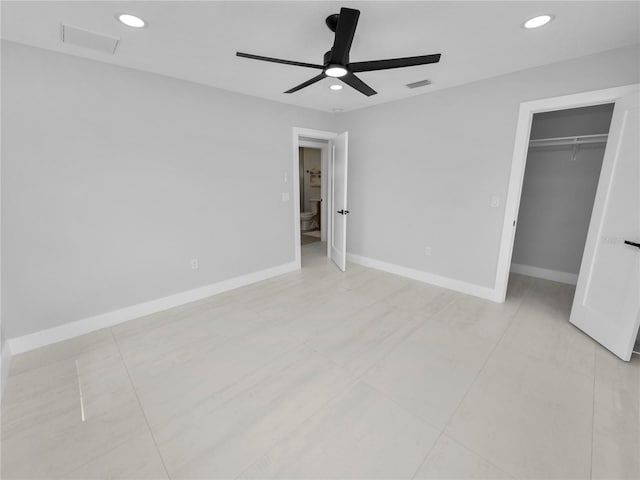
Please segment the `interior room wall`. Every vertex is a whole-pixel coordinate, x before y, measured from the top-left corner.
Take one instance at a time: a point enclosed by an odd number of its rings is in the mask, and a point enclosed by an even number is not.
[[[557,272],[578,274],[605,150],[605,144],[580,145],[572,161],[573,146],[530,148],[528,152],[513,252],[512,263],[522,266],[529,266]],[[608,133],[614,104],[595,106],[534,114],[530,138],[535,139]]]
[[[315,207],[311,203],[310,199],[319,199],[321,196],[321,186],[311,186],[311,176],[309,172],[321,172],[321,150],[307,147],[302,147],[303,163],[304,195],[304,211],[312,212]]]
[[[347,250],[353,254],[479,286],[493,288],[504,217],[504,202],[507,191],[520,103],[533,100],[636,83],[640,81],[640,49],[636,46],[601,53],[510,74],[340,115],[336,131],[349,130],[349,217]],[[498,197],[498,207],[491,207],[492,196]],[[433,81],[437,82],[437,66],[433,66]],[[425,255],[425,247],[430,247],[431,255]]]
[[[294,261],[293,202],[282,202],[282,192],[292,192],[292,182],[284,183],[284,172],[292,179],[292,126],[329,130],[334,116],[325,113],[275,103],[174,79],[6,42],[2,42],[2,246],[3,250],[2,311],[4,333],[8,339],[288,263]],[[198,259],[199,269],[191,269],[191,259]]]

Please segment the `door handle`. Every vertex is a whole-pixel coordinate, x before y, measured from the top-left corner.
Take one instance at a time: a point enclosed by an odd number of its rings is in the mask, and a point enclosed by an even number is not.
[[[635,247],[636,247],[640,249],[640,243],[633,242],[631,241],[625,240],[624,243],[625,244]]]
[[[349,210],[339,210],[336,212],[342,215],[345,215],[349,213]]]

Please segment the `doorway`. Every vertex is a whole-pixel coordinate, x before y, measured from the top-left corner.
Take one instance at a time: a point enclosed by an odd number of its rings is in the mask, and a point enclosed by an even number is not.
[[[293,192],[294,238],[295,260],[298,268],[302,268],[302,254],[301,209],[306,207],[301,201],[301,185],[306,181],[304,167],[301,173],[300,156],[300,147],[321,149],[320,181],[321,187],[321,195],[319,204],[320,216],[317,220],[320,225],[321,241],[327,248],[322,253],[331,259],[341,271],[346,271],[347,216],[349,212],[347,205],[348,140],[348,132],[337,133],[294,127],[292,131],[293,136],[292,165]],[[285,184],[288,177],[285,172]],[[286,192],[283,197],[289,198]]]
[[[602,165],[614,104],[610,103],[599,105],[537,113],[533,115],[519,210],[510,271],[521,274],[568,284],[576,285]]]
[[[614,103],[620,99],[639,90],[637,85],[626,86],[550,98],[521,103],[518,117],[512,163],[507,195],[505,202],[505,211],[492,300],[500,303],[505,301],[509,274],[512,262],[512,256],[525,169],[530,137],[532,120],[535,114],[560,110]]]
[[[494,289],[495,301],[504,302],[512,258],[519,211],[532,130],[534,114],[615,103],[610,125],[585,242],[578,247],[578,253],[583,256],[578,275],[569,321],[622,359],[629,361],[639,328],[640,318],[640,257],[637,252],[640,247],[640,194],[637,181],[640,171],[637,159],[640,154],[640,84],[526,102],[520,105],[509,188],[506,201],[502,238]],[[582,145],[572,145],[571,158],[575,160]],[[534,138],[533,140],[564,142],[563,138]],[[603,138],[591,138],[587,135],[582,144],[589,140],[600,143]]]
[[[326,169],[328,145],[327,141],[316,141],[312,139],[305,139],[300,141],[299,152],[299,176],[300,193],[299,197],[300,207],[300,219],[301,241],[302,246],[318,242],[326,242],[326,201],[326,175],[323,174]]]

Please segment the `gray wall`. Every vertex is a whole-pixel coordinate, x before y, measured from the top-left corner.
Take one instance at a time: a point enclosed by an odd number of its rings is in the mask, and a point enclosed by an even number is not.
[[[392,103],[344,114],[339,117],[339,129],[349,129],[349,203],[348,252],[486,287],[494,287],[498,253],[519,108],[520,102],[634,83],[640,80],[640,50],[635,46],[527,70]],[[496,193],[500,198],[500,208],[491,208],[490,199]],[[433,248],[431,257],[424,256],[425,245]]]
[[[6,42],[2,42],[2,165],[3,329],[7,339],[293,261],[293,202],[282,203],[282,191],[292,192],[292,183],[283,184],[283,171],[292,179],[292,126],[329,130],[332,115],[274,103],[177,80]],[[192,271],[189,260],[197,258],[201,268]]]
[[[571,160],[573,147],[557,147],[530,148],[528,153],[513,253],[511,262],[540,268],[576,274],[579,270],[605,149],[605,144],[581,146],[576,153],[576,160]],[[544,113],[534,115],[531,134],[532,138],[544,138],[594,134],[608,132],[614,104]]]

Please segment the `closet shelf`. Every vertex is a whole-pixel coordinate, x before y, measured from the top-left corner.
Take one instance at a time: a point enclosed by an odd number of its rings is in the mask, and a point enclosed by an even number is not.
[[[606,143],[608,134],[597,134],[593,135],[574,136],[564,137],[558,137],[529,140],[529,147],[542,147],[565,146],[575,146],[585,144],[589,144]]]

